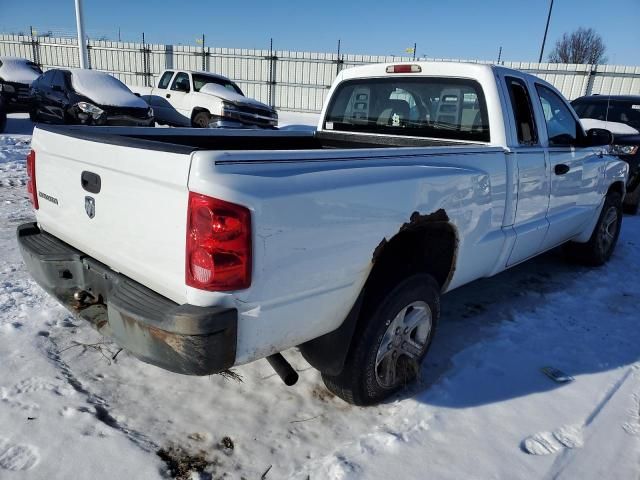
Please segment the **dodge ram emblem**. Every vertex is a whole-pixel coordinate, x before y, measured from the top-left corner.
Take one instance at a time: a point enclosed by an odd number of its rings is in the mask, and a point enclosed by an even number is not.
[[[85,196],[85,210],[89,218],[94,218],[95,214],[95,200],[94,198],[89,196]]]

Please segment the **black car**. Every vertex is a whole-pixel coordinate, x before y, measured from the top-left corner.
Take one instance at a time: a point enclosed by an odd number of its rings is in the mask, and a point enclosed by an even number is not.
[[[624,95],[617,96],[601,95],[592,95],[579,98],[571,102],[576,112],[585,124],[585,129],[596,127],[609,129],[614,135],[614,144],[611,149],[611,153],[617,155],[629,164],[629,178],[627,184],[627,192],[624,203],[626,213],[637,214],[640,204],[640,96]]]
[[[6,110],[5,103],[2,93],[0,91],[0,133],[3,133],[5,129],[7,120],[7,114]]]
[[[84,69],[53,69],[46,72],[32,83],[33,108],[30,114],[32,121],[61,124],[154,126],[153,111],[144,100],[137,96],[124,84],[114,77],[103,72]]]
[[[0,56],[0,94],[3,98],[4,102],[4,107],[7,112],[29,112],[32,108],[31,104],[30,87],[31,83],[41,75],[42,71],[37,64],[24,58],[14,57]]]

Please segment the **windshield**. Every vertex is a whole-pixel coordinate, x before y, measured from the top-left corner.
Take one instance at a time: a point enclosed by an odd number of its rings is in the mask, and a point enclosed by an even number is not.
[[[220,85],[228,89],[237,94],[244,96],[243,92],[240,89],[236,84],[229,80],[226,80],[218,77],[210,76],[202,74],[192,74],[194,89],[197,93],[205,85],[209,83]]]
[[[36,63],[29,61],[27,61],[26,64],[30,69],[39,74],[41,74],[43,73],[41,69]]]
[[[433,77],[429,78],[400,78],[362,79],[346,81],[339,86],[333,96],[324,124],[325,130],[334,130],[381,134],[412,136],[477,141],[490,141],[487,109],[482,89],[478,83],[472,80]]]
[[[613,122],[625,124],[637,130],[640,130],[640,100],[633,101],[631,100],[607,100],[605,97],[593,100],[585,99],[573,102],[573,107],[580,118],[600,120],[607,122]]]

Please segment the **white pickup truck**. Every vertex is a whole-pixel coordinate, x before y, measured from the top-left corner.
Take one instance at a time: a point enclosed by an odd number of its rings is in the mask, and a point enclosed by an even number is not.
[[[275,109],[256,100],[246,97],[238,86],[226,77],[208,72],[200,72],[177,70],[165,70],[160,76],[155,87],[130,86],[132,91],[143,98],[154,110],[157,122],[170,125],[205,128],[210,126],[215,127],[240,128],[248,127],[257,128],[275,128],[278,123],[278,116]]]
[[[621,226],[627,164],[606,153],[612,136],[607,130],[584,131],[572,108],[551,85],[533,76],[498,66],[420,62],[363,66],[342,71],[333,84],[316,132],[36,126],[27,163],[28,186],[38,222],[19,226],[18,237],[25,262],[35,280],[63,304],[141,360],[184,374],[207,375],[266,357],[287,383],[295,382],[295,374],[279,352],[297,346],[310,364],[321,371],[327,387],[346,401],[361,405],[379,402],[414,378],[432,340],[439,316],[440,295],[478,278],[490,276],[564,243],[569,255],[591,265],[603,265],[613,252]]]

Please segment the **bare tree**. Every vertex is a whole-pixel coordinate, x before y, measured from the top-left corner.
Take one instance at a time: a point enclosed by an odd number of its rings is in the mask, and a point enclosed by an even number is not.
[[[554,63],[587,64],[599,64],[606,63],[607,59],[605,55],[606,47],[602,38],[594,29],[590,28],[586,29],[581,27],[569,34],[565,33],[556,43],[554,48],[551,52],[548,57],[549,62]]]

